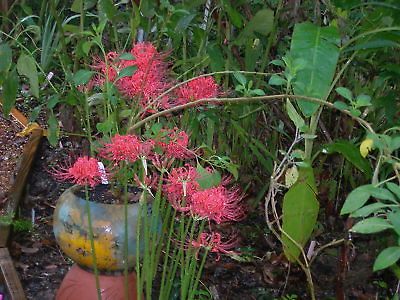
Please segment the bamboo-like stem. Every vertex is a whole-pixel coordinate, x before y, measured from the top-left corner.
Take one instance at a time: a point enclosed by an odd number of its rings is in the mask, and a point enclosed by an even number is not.
[[[354,116],[347,110],[343,110],[336,107],[331,103],[322,99],[305,96],[294,95],[288,94],[279,94],[277,95],[271,95],[252,97],[223,98],[215,98],[201,99],[188,103],[176,106],[153,114],[134,124],[128,129],[128,133],[132,133],[146,123],[150,121],[159,117],[165,116],[174,112],[206,103],[209,104],[234,103],[242,103],[264,101],[284,100],[288,98],[293,99],[307,100],[308,101],[326,106],[327,107],[337,110],[347,115],[356,121],[361,125],[366,128],[369,132],[374,133],[374,131],[370,124],[362,118]]]

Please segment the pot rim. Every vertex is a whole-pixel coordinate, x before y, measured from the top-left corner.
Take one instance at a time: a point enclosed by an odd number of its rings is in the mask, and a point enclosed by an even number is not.
[[[84,201],[88,201],[83,197],[80,197],[75,194],[79,191],[82,191],[85,187],[80,185],[76,184],[63,191],[65,192],[64,193],[69,193],[74,195],[75,197]],[[113,206],[114,207],[124,207],[125,204],[121,203],[105,203],[94,201],[90,200],[87,200],[94,205],[100,205],[109,207]],[[147,204],[151,203],[153,201],[153,197],[151,195],[147,194]],[[128,206],[134,206],[139,204],[139,202],[136,202],[132,203],[128,203]],[[142,193],[142,189],[138,188],[141,190]]]

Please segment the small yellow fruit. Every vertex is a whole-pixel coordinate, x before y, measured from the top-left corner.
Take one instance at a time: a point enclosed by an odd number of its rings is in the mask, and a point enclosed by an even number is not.
[[[368,138],[361,143],[360,148],[360,153],[364,159],[373,148],[373,140]]]

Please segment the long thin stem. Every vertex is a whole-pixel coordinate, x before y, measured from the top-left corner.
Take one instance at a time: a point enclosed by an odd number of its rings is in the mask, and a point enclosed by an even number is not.
[[[216,104],[221,103],[240,103],[251,102],[266,101],[285,100],[286,98],[295,99],[301,99],[320,104],[339,111],[347,115],[356,121],[361,125],[366,128],[369,132],[374,133],[374,130],[368,122],[361,118],[353,116],[348,110],[343,110],[336,107],[331,103],[320,99],[311,97],[295,95],[287,94],[280,94],[276,95],[272,95],[252,97],[223,98],[215,98],[201,99],[188,103],[176,106],[153,114],[147,117],[133,125],[128,129],[128,133],[131,133],[138,128],[139,128],[148,122],[159,117],[164,116],[176,111],[202,104],[207,103],[212,103]]]
[[[100,285],[99,276],[99,272],[97,266],[97,260],[94,241],[94,237],[92,223],[90,206],[88,186],[86,184],[85,189],[86,207],[88,223],[89,238],[90,240],[92,257],[93,263],[93,267],[95,276],[95,280],[98,300],[102,300]]]
[[[129,298],[129,277],[128,270],[129,266],[128,255],[129,251],[128,246],[129,239],[128,230],[128,184],[126,176],[123,176],[123,180],[124,180],[123,184],[124,192],[123,198],[124,198],[124,250],[124,283],[124,291],[125,299],[128,300]],[[125,169],[125,166],[123,166],[123,169]],[[126,171],[128,170],[124,170],[122,171]]]

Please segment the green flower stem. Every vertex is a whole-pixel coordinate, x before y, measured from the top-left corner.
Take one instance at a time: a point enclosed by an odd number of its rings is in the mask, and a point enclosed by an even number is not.
[[[198,287],[198,283],[199,283],[206,260],[209,251],[210,250],[206,248],[205,252],[203,255],[202,260],[201,262],[194,281],[193,280],[193,285],[190,289],[190,294],[188,298],[189,300],[194,299],[195,295],[196,292]]]
[[[93,143],[91,131],[90,116],[90,110],[87,99],[87,94],[85,93],[84,105],[85,115],[86,120],[85,120],[87,128],[87,137],[89,141],[90,153],[92,157],[94,153],[93,147]]]
[[[94,237],[92,224],[90,208],[89,195],[88,185],[85,185],[85,189],[86,207],[87,212],[88,226],[90,242],[92,251],[93,267],[95,276],[95,280],[98,300],[102,300],[100,285],[99,276],[99,272],[97,266],[97,261],[94,242]]]
[[[158,230],[159,228],[160,210],[163,205],[161,194],[162,188],[163,177],[164,173],[161,172],[157,190],[154,201],[152,205],[151,224],[151,237],[152,243],[151,252],[151,256],[150,260],[151,266],[150,265],[152,280],[155,277],[160,254],[161,253],[162,239],[161,240],[162,233],[160,234]]]
[[[194,233],[197,226],[197,221],[193,220],[190,230],[189,237],[184,237],[184,240],[188,240],[188,249],[184,252],[185,260],[184,258],[184,263],[181,267],[182,278],[181,281],[181,299],[186,299],[189,292],[190,282],[195,269],[197,263],[196,262],[194,250],[191,244],[193,240]]]
[[[123,196],[124,204],[124,251],[124,284],[124,291],[125,299],[129,299],[129,284],[128,263],[129,265],[128,256],[128,251],[129,253],[128,244],[129,237],[128,232],[128,184],[126,176],[124,177],[123,178],[123,184],[124,192]],[[123,171],[127,172],[128,171],[125,164],[122,166]]]
[[[142,276],[141,272],[140,251],[140,246],[141,234],[140,236],[141,230],[141,217],[143,208],[141,204],[141,199],[140,199],[138,212],[137,216],[138,216],[137,220],[136,229],[136,265],[137,285],[137,298],[138,300],[142,299],[143,287]]]
[[[144,213],[138,217],[144,219],[143,223],[144,229],[144,248],[143,261],[142,270],[144,278],[145,284],[146,295],[146,299],[151,299],[152,287],[152,276],[150,256],[151,247],[150,246],[150,232],[148,216],[148,210],[147,195],[146,197],[147,192],[145,189],[143,192],[144,197],[143,198],[144,201],[141,205],[143,206],[142,213]]]
[[[166,288],[167,290],[167,284],[166,282],[168,266],[170,254],[170,250],[172,239],[172,235],[174,227],[176,214],[176,210],[174,210],[169,221],[169,227],[168,234],[166,238],[166,247],[164,256],[163,269],[161,280],[160,293],[160,299],[167,299]],[[169,210],[171,210],[171,206],[168,206]],[[167,225],[167,220],[164,220]],[[173,256],[172,259],[174,258]]]
[[[128,129],[128,133],[133,133],[137,129],[152,120],[169,114],[173,112],[185,109],[194,106],[206,103],[242,103],[264,101],[271,101],[291,99],[300,99],[305,100],[323,105],[329,108],[337,110],[347,115],[356,121],[361,125],[366,128],[369,132],[374,133],[374,131],[370,124],[362,118],[354,116],[347,110],[343,110],[336,107],[330,102],[317,98],[312,97],[295,95],[287,94],[280,94],[276,95],[271,95],[252,97],[223,98],[214,98],[202,99],[181,105],[176,106],[169,109],[158,112],[151,115],[139,121],[133,125]]]

